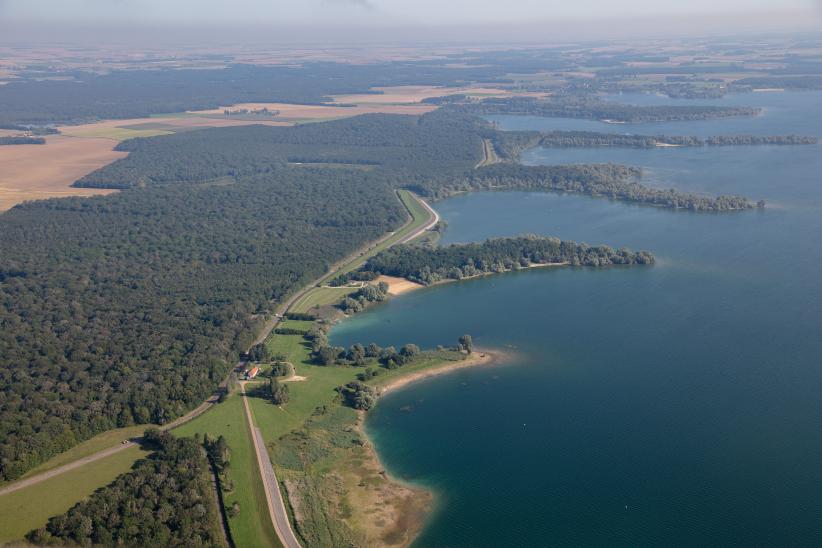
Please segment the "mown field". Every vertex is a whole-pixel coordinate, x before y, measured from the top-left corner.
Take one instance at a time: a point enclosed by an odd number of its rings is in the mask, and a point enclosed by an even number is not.
[[[251,436],[246,420],[243,401],[239,391],[234,391],[225,401],[199,417],[174,431],[175,435],[184,436],[207,433],[213,436],[224,435],[231,450],[230,470],[229,476],[235,487],[231,490],[223,492],[225,504],[230,507],[237,501],[241,507],[238,516],[228,518],[232,536],[237,546],[256,548],[279,546],[280,544],[270,520],[264,491],[256,459]]]
[[[74,138],[61,135],[47,137],[45,145],[13,145],[0,147],[0,213],[23,201],[72,196],[90,196],[115,192],[109,189],[84,189],[71,187],[72,183],[82,176],[119,158],[125,157],[126,153],[112,150],[115,144],[109,140],[97,138]]]
[[[23,479],[36,475],[83,458],[103,450],[117,445],[128,439],[141,436],[145,430],[152,425],[139,425],[117,429],[104,432],[92,438],[53,458],[23,475]]]
[[[118,476],[129,471],[136,460],[148,454],[136,446],[123,451],[29,487],[4,495],[0,497],[0,544],[21,539],[31,530],[44,526],[50,517],[62,514],[79,501],[87,497],[97,489],[110,483]]]

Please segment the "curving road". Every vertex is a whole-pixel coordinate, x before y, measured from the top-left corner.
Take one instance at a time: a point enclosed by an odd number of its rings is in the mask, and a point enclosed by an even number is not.
[[[399,241],[398,244],[402,244],[407,243],[415,239],[427,231],[433,228],[440,220],[440,216],[429,204],[419,197],[414,194],[411,195],[426,209],[429,214],[429,222]]]

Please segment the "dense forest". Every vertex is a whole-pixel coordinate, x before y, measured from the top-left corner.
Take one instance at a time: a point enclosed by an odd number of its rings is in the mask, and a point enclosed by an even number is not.
[[[591,246],[570,241],[562,241],[556,238],[536,236],[521,236],[517,237],[491,239],[481,243],[460,244],[431,248],[405,245],[387,249],[369,260],[362,269],[387,275],[401,277],[426,285],[449,279],[458,280],[488,273],[496,273],[548,264],[565,264],[573,266],[598,266],[644,264],[654,264],[654,256],[646,251],[635,252],[625,249],[615,250],[607,246]]]
[[[145,441],[156,449],[149,458],[139,461],[133,471],[120,476],[111,484],[95,492],[89,499],[79,503],[64,514],[51,518],[45,528],[29,533],[28,540],[39,545],[123,546],[206,547],[226,547],[220,525],[216,497],[212,487],[206,451],[195,438],[178,439],[169,433],[154,429],[146,432]]]
[[[129,156],[84,177],[75,185],[84,187],[129,188],[170,182],[192,182],[277,172],[288,168],[294,158],[311,159],[319,165],[311,167],[301,166],[303,170],[322,169],[322,163],[335,162],[340,165],[368,163],[379,168],[386,181],[394,186],[411,188],[426,196],[440,198],[457,191],[499,188],[551,190],[601,196],[668,207],[705,211],[721,211],[743,209],[754,206],[742,197],[704,197],[668,189],[657,189],[640,184],[641,171],[624,166],[600,165],[535,167],[506,164],[473,169],[481,157],[481,138],[491,138],[502,156],[514,160],[521,149],[539,144],[543,134],[532,132],[501,132],[477,117],[445,111],[437,111],[420,117],[374,114],[322,124],[310,124],[293,128],[258,126],[213,129],[152,138],[138,138],[121,143],[117,149],[130,152]],[[546,142],[575,142],[593,144],[611,138],[623,143],[651,141],[652,137],[613,136],[580,132],[556,132],[545,136]],[[682,144],[692,138],[672,138]]]
[[[530,97],[490,98],[475,102],[471,101],[460,104],[452,104],[448,108],[456,111],[484,115],[500,114],[593,119],[623,123],[700,120],[736,116],[754,116],[762,109],[747,107],[703,106],[689,105],[639,106],[607,101],[585,96],[563,96],[558,98],[540,99]]]
[[[377,86],[418,85],[458,85],[467,81],[506,82],[507,70],[501,66],[478,65],[459,69],[432,62],[395,62],[364,64],[314,62],[298,66],[289,65],[275,66],[236,64],[214,69],[115,70],[104,74],[80,71],[65,71],[51,74],[52,78],[21,78],[0,86],[0,128],[18,128],[29,124],[74,123],[92,120],[134,118],[158,114],[217,108],[245,102],[282,102],[315,104],[330,100],[332,95],[355,93],[371,93],[370,88]]]
[[[639,169],[613,165],[530,167],[508,163],[473,169],[482,157],[482,138],[494,138],[495,129],[472,115],[436,111],[423,116],[371,115],[292,128],[253,126],[212,129],[123,142],[120,148],[132,154],[83,178],[78,185],[124,189],[107,197],[49,200],[22,204],[0,216],[0,356],[0,481],[12,480],[50,457],[102,431],[122,425],[170,422],[205,399],[227,374],[238,352],[246,350],[263,318],[282,298],[324,273],[328,265],[401,224],[407,215],[394,193],[403,186],[437,199],[457,191],[505,188],[574,192],[672,207],[717,211],[752,207],[744,198],[707,198],[641,186]],[[369,163],[374,169],[288,165],[294,156],[344,164]]]
[[[229,371],[239,351],[247,349],[262,318],[284,296],[323,274],[330,264],[402,223],[407,215],[390,186],[378,176],[342,170],[285,170],[216,184],[158,186],[89,199],[74,198],[26,203],[0,215],[0,376],[0,482],[13,479],[48,458],[104,430],[139,423],[165,423],[205,400]]]
[[[536,166],[526,166],[509,163],[501,163],[480,168],[464,174],[460,177],[432,178],[417,187],[419,192],[437,199],[444,198],[457,192],[487,190],[536,190],[555,191],[599,196],[669,208],[697,211],[732,211],[764,206],[764,201],[754,204],[744,197],[733,196],[706,197],[670,189],[660,189],[643,185],[638,182],[642,175],[642,169],[612,164]]]
[[[293,127],[246,126],[186,132],[168,136],[132,139],[117,146],[117,150],[130,152],[129,156],[84,177],[77,182],[76,187],[125,188],[175,181],[202,181],[227,176],[233,177],[274,172],[288,167],[289,162],[315,163],[318,169],[325,163],[361,165],[365,163],[415,177],[446,168],[464,170],[474,166],[481,158],[481,140],[478,133],[485,124],[475,117],[434,112],[420,117],[374,114],[320,124],[309,124]]]

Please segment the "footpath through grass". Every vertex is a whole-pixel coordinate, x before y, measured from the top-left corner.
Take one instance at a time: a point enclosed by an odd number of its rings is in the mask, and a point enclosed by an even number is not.
[[[50,517],[64,513],[78,502],[92,494],[95,490],[112,482],[117,476],[130,471],[135,461],[149,453],[135,446],[66,473],[0,497],[0,544],[21,539],[30,531],[44,526]]]
[[[37,467],[32,469],[22,476],[23,479],[48,471],[91,455],[119,444],[128,439],[142,436],[143,432],[152,425],[148,424],[115,429],[104,432],[50,459]]]

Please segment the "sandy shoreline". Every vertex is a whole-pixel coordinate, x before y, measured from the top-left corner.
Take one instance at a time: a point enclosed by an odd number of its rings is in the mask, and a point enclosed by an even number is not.
[[[371,497],[365,496],[366,500],[370,499],[373,513],[378,508],[382,514],[379,527],[375,522],[363,528],[370,546],[406,547],[410,545],[420,534],[432,512],[435,502],[434,493],[423,487],[400,479],[390,474],[385,467],[371,439],[367,436],[364,426],[367,411],[359,411],[355,427],[364,443],[362,447],[365,459],[363,468],[375,471],[384,483],[376,492],[372,492]],[[361,477],[356,486],[362,487],[363,482]]]
[[[383,282],[388,284],[388,294],[394,296],[399,295],[425,287],[424,285],[402,278],[384,275],[381,275],[374,281],[378,283]]]
[[[398,389],[407,385],[421,380],[446,374],[462,369],[478,366],[492,365],[502,363],[508,359],[511,355],[498,350],[490,351],[479,348],[475,348],[473,353],[464,360],[453,362],[446,362],[441,365],[428,368],[394,378],[382,384],[376,386],[379,396]]]
[[[380,491],[378,506],[390,511],[393,522],[389,528],[390,542],[387,542],[386,530],[382,528],[368,528],[369,544],[377,546],[405,547],[411,545],[425,527],[436,505],[436,494],[422,486],[398,478],[390,473],[384,465],[372,441],[365,431],[364,424],[367,412],[360,410],[356,424],[356,430],[366,443],[363,447],[368,462],[368,468],[375,469],[388,485]],[[512,353],[496,349],[492,351],[476,348],[470,357],[458,362],[449,362],[395,378],[377,387],[379,396],[421,380],[450,373],[465,368],[498,364],[509,359]]]

